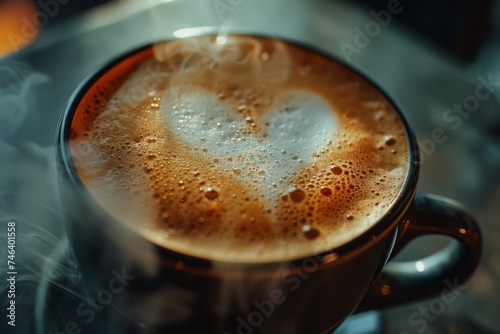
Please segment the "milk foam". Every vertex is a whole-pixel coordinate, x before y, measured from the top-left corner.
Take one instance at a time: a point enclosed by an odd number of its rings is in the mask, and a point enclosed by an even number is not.
[[[272,39],[232,36],[227,46],[217,45],[212,37],[191,38],[156,46],[155,52],[160,58],[140,56],[127,72],[119,66],[118,80],[103,78],[86,94],[77,111],[72,127],[71,148],[77,152],[80,145],[91,148],[91,153],[75,164],[79,175],[85,185],[102,206],[118,219],[158,245],[194,256],[222,261],[249,262],[266,262],[294,259],[330,250],[349,241],[368,229],[388,212],[401,191],[408,166],[408,146],[403,125],[394,108],[375,87],[335,61],[303,48]]]
[[[285,192],[292,184],[289,179],[296,171],[312,162],[314,153],[318,152],[333,140],[333,135],[337,129],[337,122],[331,106],[318,95],[302,90],[289,90],[276,97],[275,101],[263,115],[256,119],[242,117],[238,110],[233,110],[229,104],[222,101],[212,92],[195,87],[171,87],[162,98],[163,117],[167,127],[171,129],[190,146],[200,148],[210,156],[219,160],[220,167],[235,171],[240,175],[239,180],[245,182],[250,187],[256,182],[266,202],[271,203],[280,200],[279,194]],[[252,134],[252,125],[259,130]]]

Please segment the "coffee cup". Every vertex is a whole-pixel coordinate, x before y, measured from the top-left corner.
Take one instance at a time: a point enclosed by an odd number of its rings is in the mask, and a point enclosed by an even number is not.
[[[462,284],[474,271],[480,259],[482,241],[477,221],[458,203],[436,195],[416,193],[419,165],[418,144],[396,103],[378,86],[362,74],[319,50],[291,41],[262,36],[225,34],[196,36],[143,46],[110,61],[84,81],[70,100],[59,122],[57,159],[60,166],[60,190],[69,241],[83,273],[95,291],[110,291],[118,279],[131,278],[109,302],[149,331],[172,333],[320,333],[336,329],[351,313],[387,307],[442,293],[451,283]],[[413,239],[434,233],[454,238],[453,244],[434,255],[410,262],[397,262],[390,260]]]

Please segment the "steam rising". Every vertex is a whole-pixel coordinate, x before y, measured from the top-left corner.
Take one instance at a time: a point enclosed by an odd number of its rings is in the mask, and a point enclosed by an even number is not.
[[[15,293],[16,307],[16,333],[45,333],[44,317],[49,299],[44,297],[48,285],[56,286],[67,294],[77,297],[82,295],[77,287],[82,275],[70,253],[59,208],[54,154],[55,146],[43,147],[33,142],[23,141],[18,138],[26,138],[18,135],[25,125],[38,116],[39,111],[36,107],[33,94],[34,87],[46,83],[49,79],[46,75],[33,71],[27,64],[11,61],[0,64],[0,176],[0,277],[0,293],[2,297],[0,305],[3,316],[10,300],[6,297],[11,288],[6,280],[8,271],[7,242],[7,222],[15,222],[15,253],[16,289]],[[3,317],[0,326],[2,332],[11,331],[12,327],[7,327],[7,318]],[[32,135],[39,136],[44,134],[35,131]],[[10,191],[4,189],[16,189]]]
[[[34,192],[40,191],[38,187],[31,188],[31,193],[25,191],[21,186],[22,190],[18,193],[30,194],[25,196],[11,192],[0,192],[0,235],[2,255],[7,248],[7,222],[12,221],[16,223],[16,252],[15,256],[16,270],[16,328],[21,333],[35,333],[35,320],[39,324],[44,317],[43,311],[47,300],[39,296],[44,293],[43,285],[52,284],[72,295],[78,296],[79,292],[71,282],[77,282],[82,278],[75,263],[70,254],[60,214],[52,208],[57,207],[53,192],[47,203],[32,199],[43,197],[42,193],[35,197]],[[20,176],[25,175],[34,174],[38,177],[42,175],[53,175],[49,167],[50,155],[46,153],[46,158],[42,160],[24,162]],[[33,145],[29,148],[23,149],[18,152],[13,150],[6,154],[5,146],[0,147],[3,157],[7,159],[13,159],[13,152],[21,154],[29,159],[47,152],[39,147]],[[7,274],[7,256],[2,256],[0,266],[0,275],[5,278]],[[0,284],[0,294],[5,297],[9,289],[6,279],[1,279]],[[2,299],[1,309],[5,310],[9,301],[6,297]],[[53,184],[48,183],[44,185],[49,189],[53,189]],[[24,182],[20,179],[9,179],[13,182]],[[33,181],[27,178],[23,181],[27,183]],[[39,327],[37,331],[41,333],[43,329]],[[4,319],[2,326],[6,324]]]
[[[235,68],[244,65],[251,69],[255,73],[253,78],[257,83],[268,84],[286,80],[289,74],[289,68],[292,64],[285,46],[282,42],[275,41],[266,46],[257,39],[249,37],[236,37],[224,34],[215,35],[183,39],[181,43],[167,43],[155,45],[153,49],[155,57],[159,62],[164,62],[176,69],[171,80],[173,84],[181,83],[184,75],[197,71],[201,68],[215,72],[222,80],[225,76],[234,81],[236,76],[232,73],[218,70],[218,65],[232,63]],[[273,52],[276,57],[269,57],[269,52]]]
[[[1,108],[0,117],[0,139],[7,139],[17,132],[22,125],[28,113],[28,105],[27,101],[30,93],[30,89],[35,85],[41,84],[48,81],[48,77],[40,73],[33,72],[24,64],[17,62],[12,62],[0,65],[0,104]]]

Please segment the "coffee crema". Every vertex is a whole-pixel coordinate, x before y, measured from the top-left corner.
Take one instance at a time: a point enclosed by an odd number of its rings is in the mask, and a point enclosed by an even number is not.
[[[192,37],[159,44],[129,56],[100,77],[81,100],[73,120],[70,143],[79,177],[98,202],[117,219],[158,245],[184,254],[213,260],[252,263],[291,260],[330,250],[351,240],[371,227],[386,214],[401,192],[408,167],[408,144],[403,124],[395,109],[379,90],[359,75],[332,59],[303,47],[270,38],[229,35]]]

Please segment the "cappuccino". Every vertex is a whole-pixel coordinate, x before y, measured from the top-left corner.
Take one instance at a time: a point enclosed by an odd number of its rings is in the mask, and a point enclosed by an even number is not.
[[[80,102],[73,120],[70,144],[73,152],[85,152],[85,158],[74,162],[80,178],[94,198],[116,219],[158,245],[188,255],[212,260],[249,263],[292,260],[330,250],[351,240],[371,227],[388,212],[402,190],[408,167],[409,156],[407,139],[402,121],[393,106],[376,87],[348,68],[332,59],[306,48],[271,38],[229,35],[192,37],[159,44],[129,56],[113,67],[94,84]]]

